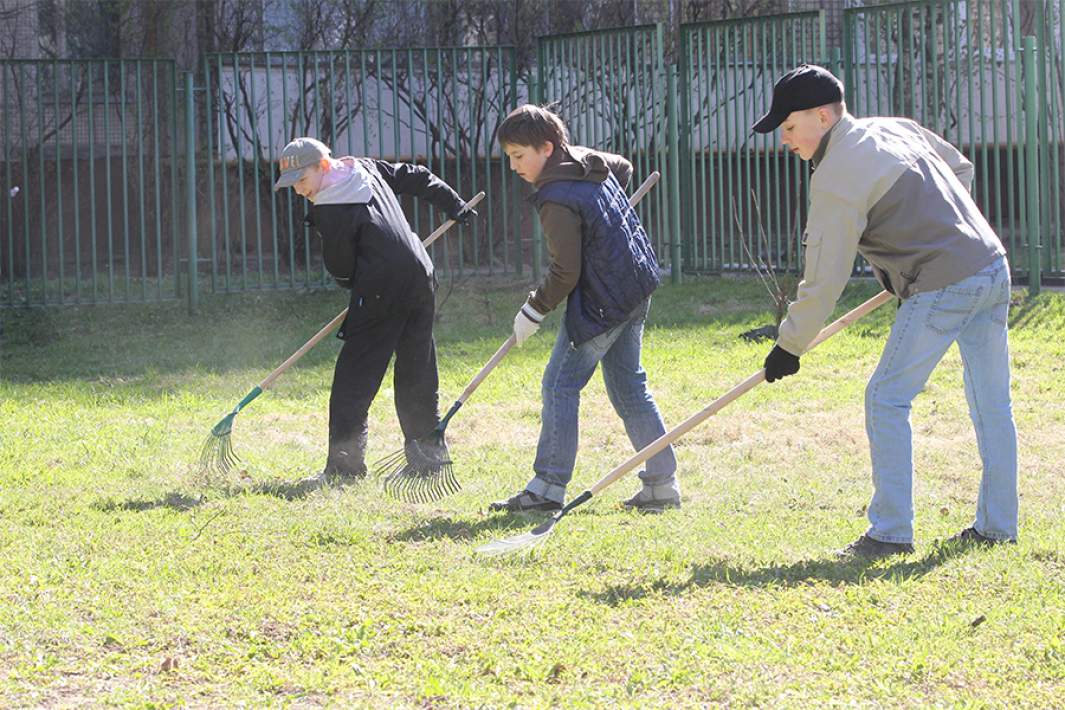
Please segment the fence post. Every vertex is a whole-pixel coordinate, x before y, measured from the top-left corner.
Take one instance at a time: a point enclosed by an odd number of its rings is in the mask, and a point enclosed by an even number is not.
[[[196,202],[196,154],[194,89],[192,72],[185,72],[185,146],[186,168],[185,172],[186,214],[186,225],[188,244],[188,311],[190,315],[195,315],[198,309],[199,296],[198,279],[197,209]]]
[[[677,64],[670,64],[668,68],[668,94],[667,99],[669,151],[667,183],[668,187],[670,244],[670,262],[671,282],[678,285],[681,281],[682,259],[681,254],[682,230],[681,225],[680,176],[681,166],[679,146],[678,125]]]
[[[833,47],[831,53],[831,65],[834,75],[842,80],[842,77],[845,76],[847,71],[843,59],[842,51],[840,47]]]
[[[1024,109],[1026,121],[1025,143],[1026,159],[1026,174],[1025,185],[1026,197],[1029,283],[1028,287],[1030,296],[1038,295],[1041,289],[1040,231],[1041,226],[1040,211],[1040,184],[1038,158],[1038,128],[1039,106],[1035,69],[1036,63],[1036,41],[1034,36],[1025,36],[1024,41],[1023,62],[1025,77],[1025,104]]]

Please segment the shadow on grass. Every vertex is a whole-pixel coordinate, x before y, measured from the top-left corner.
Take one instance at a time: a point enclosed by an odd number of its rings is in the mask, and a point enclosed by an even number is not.
[[[921,557],[908,556],[885,565],[881,561],[856,559],[848,560],[823,559],[803,560],[789,564],[778,564],[752,569],[724,559],[714,559],[704,564],[695,565],[688,580],[678,583],[665,580],[657,580],[649,584],[611,585],[599,592],[582,592],[582,596],[603,604],[614,606],[655,594],[678,595],[713,584],[755,588],[789,588],[808,585],[812,582],[821,581],[839,585],[859,585],[871,580],[886,579],[902,580],[922,577],[950,559],[961,556],[973,548],[969,544],[940,544]]]
[[[420,542],[446,539],[458,541],[466,541],[474,539],[484,531],[499,531],[504,532],[530,529],[547,519],[547,515],[537,515],[522,513],[506,513],[504,514],[488,515],[477,520],[446,517],[432,518],[402,531],[389,535],[388,540],[392,542]]]
[[[177,511],[186,511],[197,507],[213,499],[221,498],[225,499],[251,495],[264,495],[276,497],[285,500],[299,500],[319,491],[335,490],[359,484],[340,484],[332,483],[325,486],[313,486],[301,481],[271,480],[247,486],[228,485],[211,489],[212,495],[191,496],[185,493],[175,491],[154,499],[141,499],[135,498],[123,501],[106,500],[95,503],[93,507],[104,512],[125,511],[141,512],[161,508],[165,508]]]
[[[205,502],[205,497],[201,496],[196,497],[179,492],[172,492],[154,499],[131,499],[123,501],[117,501],[110,499],[94,503],[92,507],[104,512],[127,511],[140,512],[163,508],[179,511],[186,511],[197,507]]]

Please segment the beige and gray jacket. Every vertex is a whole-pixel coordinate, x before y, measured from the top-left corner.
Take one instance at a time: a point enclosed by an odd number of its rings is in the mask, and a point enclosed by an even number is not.
[[[903,300],[917,293],[942,289],[978,272],[1006,252],[1001,242],[969,194],[974,172],[973,166],[955,147],[909,118],[858,118],[845,114],[822,141],[812,161],[816,164],[810,184],[810,206],[805,235],[805,271],[795,299],[780,327],[778,345],[796,355],[803,354],[832,311],[849,278],[857,252],[869,262],[882,286]]]

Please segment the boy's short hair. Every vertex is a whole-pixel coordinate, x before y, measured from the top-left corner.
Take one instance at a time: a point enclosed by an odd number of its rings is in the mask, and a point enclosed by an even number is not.
[[[569,144],[569,134],[564,122],[551,108],[525,104],[512,111],[500,125],[497,131],[497,139],[501,146],[508,145],[516,145],[538,147],[546,143],[552,143],[556,149]]]

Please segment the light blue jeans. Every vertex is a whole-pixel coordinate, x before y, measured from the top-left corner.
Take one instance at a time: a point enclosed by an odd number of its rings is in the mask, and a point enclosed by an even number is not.
[[[867,535],[882,542],[909,543],[913,541],[913,477],[912,436],[909,419],[912,402],[952,343],[957,341],[964,368],[964,387],[983,465],[974,526],[978,533],[993,539],[1016,539],[1018,512],[1016,431],[1011,408],[1007,320],[1010,292],[1010,278],[1007,260],[1002,257],[972,276],[940,290],[916,294],[902,302],[877,369],[866,387],[866,425],[871,451],[874,493],[868,512],[870,526]]]
[[[564,502],[565,489],[572,477],[578,446],[578,419],[580,394],[601,361],[605,386],[612,405],[622,419],[629,438],[635,450],[640,450],[665,433],[663,420],[647,385],[647,375],[640,362],[643,329],[650,302],[648,298],[624,323],[574,348],[563,321],[542,381],[542,425],[534,467],[535,475],[525,489],[557,502]],[[668,447],[651,458],[639,476],[645,485],[670,486],[679,495],[675,474],[677,466],[672,447]]]

